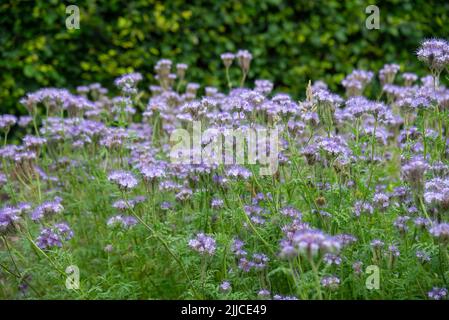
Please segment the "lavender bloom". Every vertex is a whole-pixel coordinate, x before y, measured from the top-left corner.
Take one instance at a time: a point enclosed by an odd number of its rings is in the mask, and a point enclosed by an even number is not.
[[[417,52],[417,56],[419,60],[427,64],[432,71],[433,72],[438,73],[442,71],[449,63],[449,44],[447,41],[440,39],[430,39],[424,41],[421,45]]]
[[[340,280],[338,277],[334,276],[326,276],[321,279],[321,285],[325,288],[327,288],[331,290],[337,290],[340,284]]]
[[[273,296],[273,300],[282,300],[286,301],[291,300],[298,300],[298,298],[294,296],[286,296],[278,295],[278,294]]]
[[[236,56],[232,53],[224,53],[220,56],[226,68],[229,68],[231,65],[235,57]]]
[[[176,67],[177,77],[181,80],[183,80],[185,76],[185,73],[188,68],[188,65],[183,63],[180,63],[176,65]]]
[[[244,74],[247,74],[249,70],[250,66],[250,63],[253,57],[252,56],[250,52],[246,50],[239,50],[236,55],[239,65],[242,70]]]
[[[213,198],[211,201],[211,207],[214,209],[219,209],[223,208],[224,202],[222,199],[217,198]]]
[[[427,204],[432,207],[439,209],[445,210],[449,208],[449,179],[435,178],[425,183],[424,199]]]
[[[363,262],[359,261],[357,261],[353,263],[352,267],[354,271],[357,275],[359,275],[363,273],[362,266],[363,268]]]
[[[304,254],[309,260],[316,256],[320,254],[324,254],[330,252],[338,252],[341,247],[341,243],[334,237],[329,236],[318,230],[305,230],[297,232],[293,237],[292,242],[293,247],[295,247],[300,254]]]
[[[398,257],[400,256],[400,252],[398,248],[394,245],[390,245],[388,248],[388,249],[390,253],[393,257]]]
[[[403,72],[402,77],[404,80],[405,87],[406,86],[410,86],[414,83],[413,82],[417,81],[418,77],[416,74],[412,73],[404,73]]]
[[[268,261],[269,263],[269,258],[264,254],[256,253],[252,256],[251,266],[257,270],[262,270],[266,268]]]
[[[288,217],[294,218],[300,220],[302,219],[302,215],[300,211],[293,207],[289,206],[285,207],[283,207],[280,211],[281,214]]]
[[[342,85],[346,88],[346,92],[348,96],[358,96],[362,95],[362,93],[366,85],[370,82],[374,75],[374,73],[370,71],[360,70],[355,70],[342,81]]]
[[[446,288],[441,288],[435,287],[430,291],[428,292],[428,296],[430,299],[437,300],[441,300],[446,298],[448,294],[448,292]]]
[[[214,255],[214,254],[216,250],[216,244],[215,240],[211,237],[206,235],[203,233],[198,233],[195,238],[190,240],[189,243],[189,247],[196,251],[202,255],[210,255],[210,256]]]
[[[420,250],[417,250],[416,252],[416,256],[421,263],[431,262],[431,258],[429,254],[424,251]]]
[[[132,173],[123,171],[114,171],[109,174],[108,179],[110,181],[118,185],[120,189],[126,190],[130,190],[136,187],[138,183],[138,181],[134,176]]]
[[[367,202],[361,201],[357,201],[354,205],[354,214],[356,217],[360,217],[362,213],[363,214],[367,214],[372,215],[374,210],[372,206],[372,205]]]
[[[334,254],[328,253],[327,252],[324,256],[323,261],[328,265],[337,265],[337,266],[341,264],[342,260],[340,256]]]
[[[35,209],[31,214],[31,219],[34,221],[40,220],[46,217],[52,216],[57,214],[63,212],[64,208],[61,203],[62,199],[58,197],[57,197],[52,201],[47,201],[43,203],[37,207]]]
[[[0,115],[0,130],[7,131],[9,131],[10,128],[15,125],[17,121],[17,117],[13,116],[15,115],[10,115],[6,114],[4,115]]]
[[[442,223],[434,225],[430,230],[429,229],[430,234],[434,237],[439,241],[446,244],[449,243],[449,223]]]
[[[396,64],[386,64],[379,72],[379,78],[381,82],[382,86],[384,84],[391,83],[393,82],[395,77],[397,73],[400,69],[400,66]]]
[[[258,294],[258,298],[261,299],[269,299],[271,295],[270,291],[266,289],[262,289],[260,290],[259,290]]]
[[[393,224],[398,230],[403,236],[408,230],[408,228],[407,223],[410,218],[409,216],[400,216],[398,217],[397,217]]]
[[[388,208],[389,204],[389,196],[384,193],[378,192],[380,193],[376,193],[373,197],[373,203],[376,208],[382,211],[386,210]]]
[[[414,191],[419,193],[419,194],[423,191],[424,187],[424,175],[426,171],[429,167],[427,163],[423,159],[419,158],[414,158],[402,167],[402,173],[405,179],[410,185]]]
[[[32,117],[30,116],[21,116],[19,119],[18,123],[19,127],[25,128],[26,127],[32,122]]]
[[[229,281],[224,281],[220,284],[219,289],[220,291],[224,293],[229,293],[232,289],[231,285]]]
[[[238,265],[239,269],[240,269],[245,272],[249,272],[250,271],[252,267],[252,263],[247,259],[244,257],[240,258],[239,261]]]
[[[236,255],[238,257],[246,256],[247,254],[247,253],[244,249],[243,251],[244,242],[239,239],[234,239],[234,240],[231,246],[231,250],[235,256]]]
[[[118,78],[114,81],[114,84],[124,93],[128,95],[133,95],[137,93],[137,89],[135,88],[138,82],[142,80],[142,75],[139,73],[129,73],[131,74],[126,74]]]
[[[70,240],[73,236],[73,232],[70,228],[67,223],[59,223],[50,228],[46,228],[42,229],[40,234],[36,241],[37,245],[43,250],[52,248],[53,247],[62,247],[64,241]]]
[[[425,229],[430,225],[430,221],[427,219],[423,217],[418,217],[414,219],[414,223],[416,227],[417,228],[423,230],[421,229]]]
[[[107,224],[108,226],[112,227],[116,227],[116,226],[120,227],[124,229],[128,229],[132,227],[138,223],[137,219],[135,217],[131,216],[116,215],[108,219]]]
[[[384,242],[378,239],[373,239],[375,240],[372,240],[370,244],[373,248],[377,249],[378,248],[382,248],[384,246]]]
[[[243,167],[239,166],[236,165],[231,167],[227,170],[226,174],[228,177],[239,178],[246,180],[252,176],[252,173],[247,169]]]
[[[2,234],[8,229],[13,226],[14,222],[19,220],[20,219],[19,215],[20,211],[15,208],[11,207],[3,207],[0,211],[0,234]]]

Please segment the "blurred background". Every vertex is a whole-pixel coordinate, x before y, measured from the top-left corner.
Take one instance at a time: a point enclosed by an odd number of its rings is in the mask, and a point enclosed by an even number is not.
[[[97,82],[113,90],[113,79],[124,73],[135,71],[143,73],[142,88],[154,83],[153,67],[160,58],[170,58],[176,63],[184,62],[189,65],[187,80],[206,86],[216,86],[224,90],[226,85],[224,69],[219,54],[244,48],[252,52],[253,59],[249,76],[249,84],[255,79],[268,79],[274,81],[276,90],[289,93],[296,98],[303,97],[308,80],[325,80],[333,90],[341,91],[340,82],[354,67],[376,71],[385,63],[398,63],[405,70],[424,75],[425,67],[416,59],[414,54],[421,40],[430,37],[449,37],[449,2],[445,0],[436,1],[410,0],[371,1],[353,0],[300,0],[292,1],[270,0],[244,1],[231,0],[197,1],[174,0],[168,1],[144,0],[128,1],[108,0],[64,1],[52,0],[36,1],[0,0],[0,112],[18,114],[26,112],[17,101],[26,93],[44,87],[66,87],[73,90],[77,86]],[[364,24],[368,16],[364,9],[373,3],[380,8],[380,29],[368,30]],[[80,10],[80,29],[66,29],[66,6],[76,4]],[[240,75],[235,67],[235,80]]]

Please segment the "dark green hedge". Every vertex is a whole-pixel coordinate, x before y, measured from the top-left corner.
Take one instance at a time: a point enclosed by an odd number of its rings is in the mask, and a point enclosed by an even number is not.
[[[377,1],[381,20],[380,30],[365,29],[365,8],[376,1],[347,0],[303,0],[289,1],[273,0],[239,1],[230,0],[198,1],[173,0],[169,1],[141,0],[133,1],[102,0],[76,1],[9,1],[0,1],[0,99],[1,111],[19,113],[17,100],[27,92],[45,86],[70,87],[97,81],[111,87],[113,78],[128,71],[139,70],[150,84],[154,62],[163,57],[191,65],[188,75],[189,79],[209,85],[224,86],[224,74],[219,57],[220,53],[244,48],[250,50],[254,56],[250,77],[273,79],[279,88],[301,97],[308,79],[322,79],[331,83],[334,90],[347,72],[355,67],[377,69],[385,62],[397,62],[407,69],[421,73],[424,69],[413,55],[421,39],[433,36],[448,37],[449,2],[442,0],[437,2],[416,0]],[[66,30],[65,25],[67,4],[77,4],[81,11],[81,30]]]

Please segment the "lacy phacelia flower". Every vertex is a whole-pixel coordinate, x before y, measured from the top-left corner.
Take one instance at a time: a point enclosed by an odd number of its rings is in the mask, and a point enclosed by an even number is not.
[[[195,238],[190,240],[189,243],[189,247],[196,251],[202,255],[214,255],[214,254],[216,250],[216,242],[212,237],[208,236],[203,233],[199,233]]]
[[[434,237],[439,241],[446,244],[449,243],[449,223],[442,223],[434,225],[430,230],[429,229],[430,234]]]
[[[67,223],[59,223],[50,228],[46,228],[42,229],[40,234],[36,241],[37,245],[42,249],[49,249],[53,247],[62,247],[63,241],[69,241],[73,236],[73,232],[70,228]]]
[[[425,183],[424,199],[427,204],[432,207],[439,209],[445,210],[449,208],[449,179],[435,178]]]
[[[446,299],[448,294],[448,292],[446,288],[441,288],[435,287],[430,291],[428,293],[428,297],[431,299],[435,300],[439,300]]]
[[[13,226],[14,222],[19,220],[20,218],[19,216],[20,212],[18,209],[11,207],[3,207],[0,211],[0,234],[2,234],[8,230],[9,228]]]
[[[111,227],[115,227],[118,226],[125,229],[128,229],[132,227],[138,223],[137,219],[135,217],[131,216],[130,216],[117,215],[112,217],[107,221],[107,225]]]
[[[114,171],[109,174],[108,179],[110,181],[118,185],[120,189],[126,190],[130,190],[136,187],[138,183],[138,181],[134,176],[132,173],[124,171]]]
[[[315,256],[327,253],[336,253],[340,250],[341,246],[341,242],[335,237],[330,236],[325,234],[319,230],[303,230],[297,232],[293,237],[292,241],[285,241],[281,242],[281,256],[290,257],[294,254],[301,254],[305,255],[309,259],[313,259]]]
[[[231,285],[229,281],[224,281],[220,284],[219,288],[220,292],[227,293],[229,293],[232,289]]]
[[[128,95],[132,95],[137,93],[137,91],[136,86],[138,82],[142,80],[142,75],[139,73],[129,73],[131,74],[126,74],[118,78],[114,81],[114,84],[124,93]]]
[[[43,219],[45,217],[49,217],[57,214],[63,212],[64,208],[61,203],[62,199],[58,197],[57,197],[52,201],[47,201],[43,203],[34,209],[34,210],[31,214],[31,219],[35,221]]]
[[[406,163],[402,168],[402,173],[404,178],[410,185],[413,190],[419,194],[421,194],[424,188],[424,175],[426,171],[429,167],[427,163],[421,158],[415,158]]]
[[[442,71],[449,63],[449,44],[447,41],[440,39],[430,39],[423,42],[417,52],[417,56],[419,60],[427,64],[432,71],[437,73]]]
[[[231,65],[235,57],[236,56],[232,53],[222,53],[220,57],[223,62],[226,68],[229,68]]]
[[[321,279],[321,285],[325,288],[327,288],[331,290],[337,290],[340,284],[340,280],[338,277],[334,276],[326,276]]]

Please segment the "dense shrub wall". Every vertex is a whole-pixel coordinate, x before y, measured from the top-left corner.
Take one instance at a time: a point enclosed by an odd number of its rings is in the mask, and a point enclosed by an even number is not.
[[[397,62],[411,71],[424,69],[412,54],[423,37],[448,37],[449,2],[412,0],[376,1],[380,11],[380,30],[368,30],[365,26],[365,8],[375,1],[349,0],[309,0],[284,1],[276,0],[238,1],[231,0],[197,1],[172,0],[168,1],[142,0],[133,1],[101,0],[79,1],[25,1],[13,0],[0,2],[0,104],[2,112],[21,113],[17,100],[28,91],[47,86],[72,87],[92,82],[100,82],[110,87],[114,77],[136,69],[146,76],[144,84],[151,84],[153,66],[157,60],[164,57],[191,65],[188,76],[190,80],[224,87],[224,74],[219,57],[220,53],[245,48],[254,54],[250,78],[267,78],[275,81],[277,88],[300,97],[308,80],[324,79],[335,89],[345,74],[355,67],[378,69],[383,62]],[[81,12],[80,30],[67,30],[65,26],[67,4],[77,4]]]

